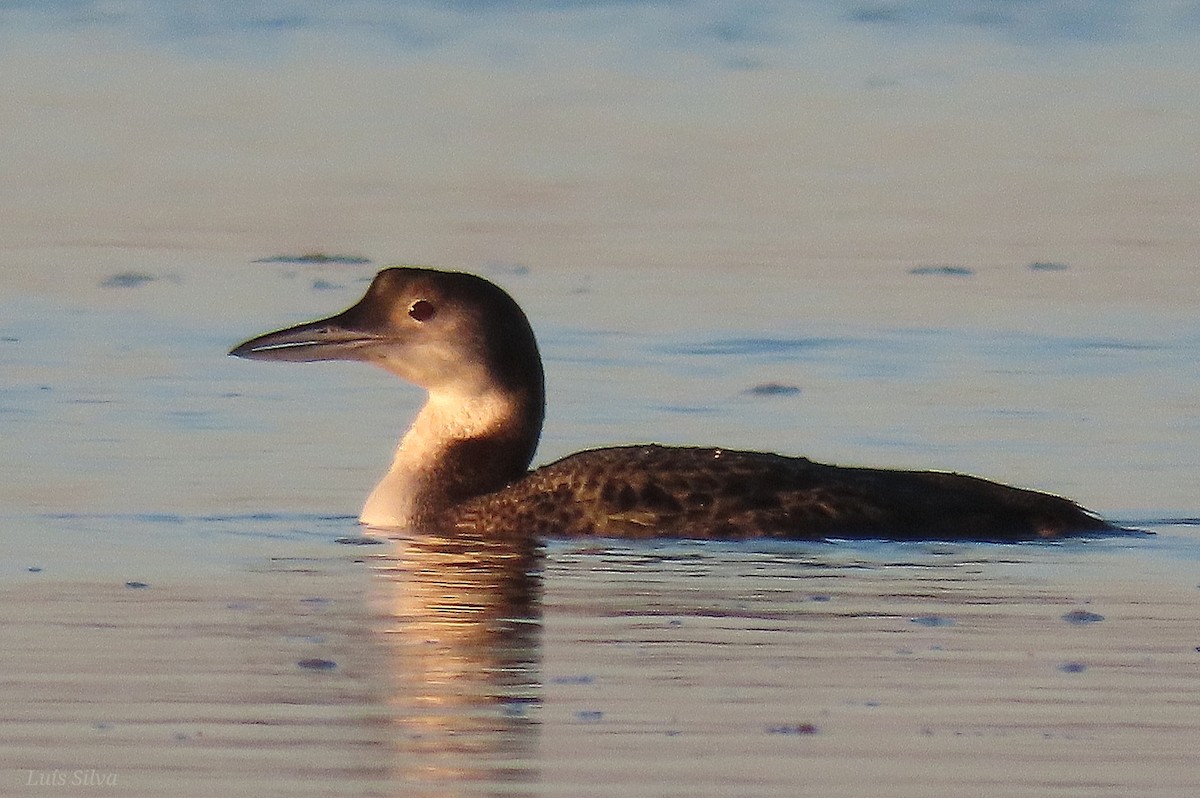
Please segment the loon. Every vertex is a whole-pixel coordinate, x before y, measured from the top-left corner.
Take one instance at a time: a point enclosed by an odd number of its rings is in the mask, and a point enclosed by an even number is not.
[[[394,266],[379,272],[360,301],[338,315],[260,335],[235,347],[229,355],[251,359],[285,361],[357,360],[372,364],[427,390],[427,400],[399,444],[390,468],[366,501],[359,522],[380,529],[459,531],[493,539],[531,540],[539,538],[850,539],[1014,541],[1125,532],[1068,499],[956,473],[837,466],[764,452],[649,444],[584,450],[529,472],[543,425],[545,402],[543,365],[532,328],[518,304],[497,285],[469,273]]]

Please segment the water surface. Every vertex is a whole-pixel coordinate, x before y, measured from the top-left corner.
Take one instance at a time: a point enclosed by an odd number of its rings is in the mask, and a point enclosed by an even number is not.
[[[932,795],[1194,795],[1200,482],[1200,323],[1196,9],[1195,3],[829,3],[394,3],[177,6],[151,3],[7,3],[0,12],[0,119],[0,590],[3,594],[1,791],[26,796],[76,786],[111,795]],[[1008,546],[845,542],[788,545],[560,543],[529,551],[438,538],[367,544],[353,520],[421,395],[359,364],[277,365],[230,360],[224,352],[250,335],[333,312],[355,301],[377,268],[398,261],[479,271],[505,286],[529,312],[546,358],[550,409],[539,462],[591,445],[652,441],[773,450],[841,463],[959,470],[1071,496],[1116,521],[1157,531],[1155,537]]]

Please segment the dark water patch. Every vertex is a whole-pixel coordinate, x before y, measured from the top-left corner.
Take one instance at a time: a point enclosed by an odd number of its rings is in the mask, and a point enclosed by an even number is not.
[[[1060,664],[1058,668],[1061,672],[1074,674],[1078,673],[1082,673],[1086,671],[1087,667],[1084,663],[1072,661]]]
[[[1096,613],[1084,610],[1073,610],[1063,615],[1062,620],[1074,625],[1085,625],[1100,622],[1104,620],[1104,616]]]
[[[908,273],[914,275],[928,275],[962,277],[974,276],[974,270],[960,265],[924,265],[911,268]]]
[[[551,684],[560,685],[590,685],[595,683],[595,676],[588,674],[577,674],[573,675],[568,675],[553,677],[549,680]]]
[[[386,542],[380,538],[363,535],[357,536],[345,536],[336,538],[334,542],[341,545],[364,546],[381,545]]]
[[[893,25],[910,24],[914,21],[911,10],[893,3],[864,3],[850,9],[845,18],[852,22],[873,25]]]
[[[767,382],[765,383],[760,383],[749,388],[744,392],[748,395],[766,397],[793,396],[801,393],[801,388],[797,386],[775,382]]]
[[[574,716],[576,720],[581,723],[597,723],[603,720],[604,712],[597,710],[583,710],[575,712]]]
[[[131,589],[145,589],[149,587],[149,584],[144,582],[138,581],[127,581],[124,586]]]
[[[1166,348],[1163,344],[1125,339],[1101,338],[1079,340],[1074,343],[1079,350],[1092,350],[1126,352],[1141,352],[1162,350]]]
[[[136,288],[157,280],[156,276],[141,272],[134,272],[133,271],[116,273],[106,278],[99,283],[99,287],[112,289],[115,288]]]
[[[956,622],[953,618],[939,615],[926,615],[914,617],[910,619],[910,623],[923,627],[930,628],[941,628],[954,626]]]
[[[483,269],[486,273],[493,275],[514,277],[519,276],[526,276],[531,273],[531,269],[525,264],[501,261],[489,261],[484,264]]]
[[[767,727],[766,733],[770,735],[795,736],[809,736],[819,734],[819,727],[812,723],[804,722],[805,723],[775,725]]]
[[[303,669],[317,671],[328,671],[336,669],[337,665],[335,661],[321,658],[308,658],[297,661],[297,666]]]
[[[1200,517],[1163,517],[1141,518],[1124,521],[1121,523],[1138,527],[1151,526],[1189,526],[1200,527]]]
[[[340,290],[346,286],[321,279],[315,279],[312,284],[312,290],[319,291]]]
[[[1033,261],[1028,266],[1029,270],[1037,272],[1056,272],[1069,270],[1069,266],[1065,263],[1048,261]]]
[[[361,265],[373,263],[371,259],[366,257],[338,254],[331,254],[318,251],[296,255],[290,254],[283,254],[256,259],[252,263],[307,265]]]

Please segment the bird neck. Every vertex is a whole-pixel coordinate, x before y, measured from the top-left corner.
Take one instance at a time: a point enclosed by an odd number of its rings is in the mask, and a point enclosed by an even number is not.
[[[397,447],[391,467],[369,497],[359,519],[362,524],[381,527],[412,527],[436,525],[454,506],[474,496],[496,491],[526,474],[542,429],[543,399],[540,391],[493,390],[465,395],[452,391],[434,389]]]

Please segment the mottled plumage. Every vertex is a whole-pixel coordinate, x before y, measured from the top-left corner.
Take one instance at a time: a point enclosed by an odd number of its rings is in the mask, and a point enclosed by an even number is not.
[[[803,539],[864,538],[1008,541],[1121,531],[1067,499],[953,473],[838,467],[770,453],[651,445],[605,448],[578,453],[526,473],[540,434],[544,407],[542,366],[533,332],[518,305],[496,285],[470,274],[394,267],[380,272],[360,302],[336,316],[259,336],[235,348],[231,354],[251,358],[295,361],[354,359],[372,363],[427,389],[430,397],[398,447],[392,467],[369,498],[360,520],[368,526],[444,532],[455,529],[496,539],[579,537],[732,539],[761,538]]]
[[[536,470],[505,489],[468,501],[454,513],[456,525],[497,536],[729,539],[812,539],[843,538],[1016,540],[1060,537],[1066,534],[1113,532],[1113,527],[1064,498],[1016,488],[956,473],[837,467],[769,453],[648,445],[582,451]]]

